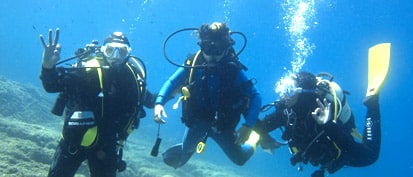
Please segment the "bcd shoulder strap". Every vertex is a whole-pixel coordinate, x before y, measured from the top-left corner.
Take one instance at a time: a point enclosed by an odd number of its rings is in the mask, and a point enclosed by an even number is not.
[[[129,69],[133,75],[136,82],[137,87],[138,91],[139,99],[139,107],[143,106],[142,105],[143,100],[146,89],[145,90],[146,84],[146,71],[144,65],[139,62],[137,58],[133,57],[130,57],[130,58],[126,64],[126,65]]]
[[[143,108],[143,104],[146,92],[146,72],[145,67],[140,59],[138,59],[134,57],[130,57],[126,65],[131,72],[133,76],[137,86],[137,89],[139,98],[137,106],[136,111],[129,119],[127,123],[120,134],[120,144],[123,144],[126,140],[129,135],[136,129],[139,123],[138,119],[144,117],[140,115],[145,115]]]

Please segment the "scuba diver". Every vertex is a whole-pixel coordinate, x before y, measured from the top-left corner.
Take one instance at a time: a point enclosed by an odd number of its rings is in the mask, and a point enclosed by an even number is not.
[[[225,23],[214,22],[210,24],[204,24],[198,29],[193,27],[198,33],[200,50],[195,54],[188,57],[185,62],[163,85],[155,101],[154,116],[155,123],[164,124],[167,116],[164,109],[164,105],[177,94],[181,92],[182,95],[178,101],[182,101],[182,115],[181,120],[186,126],[183,142],[176,145],[168,149],[162,154],[164,162],[168,165],[174,168],[178,168],[184,165],[195,152],[202,152],[208,138],[212,138],[221,148],[228,157],[237,165],[243,165],[253,154],[256,144],[258,140],[257,135],[252,129],[256,123],[261,105],[261,97],[255,86],[255,79],[248,79],[244,71],[246,68],[242,65],[238,59],[238,55],[233,48],[235,41],[231,38],[231,34],[240,32],[231,32]],[[245,119],[245,121],[237,132],[236,130],[242,114]],[[254,138],[249,139],[249,135],[255,135]]]
[[[52,112],[60,117],[64,113],[64,121],[62,135],[48,173],[48,177],[73,177],[83,161],[87,160],[91,177],[115,177],[117,171],[121,172],[126,169],[126,162],[122,160],[123,146],[128,136],[133,130],[138,128],[140,118],[145,117],[144,107],[153,108],[156,95],[148,91],[146,87],[146,76],[144,64],[141,60],[131,55],[131,48],[127,37],[120,32],[114,32],[104,40],[103,46],[99,47],[96,41],[77,51],[76,56],[59,62],[61,49],[61,45],[58,43],[60,30],[57,28],[54,39],[52,39],[52,29],[48,33],[48,43],[45,42],[44,37],[40,34],[40,39],[44,49],[42,62],[41,79],[44,89],[50,93],[59,93],[58,97]],[[69,67],[57,66],[62,63],[74,58],[78,58],[77,62]]]
[[[305,164],[309,163],[315,166],[320,166],[320,169],[312,173],[312,177],[324,177],[325,170],[331,174],[346,166],[360,167],[367,166],[375,162],[378,158],[380,149],[381,139],[379,96],[378,92],[365,98],[363,103],[367,108],[367,114],[365,120],[364,134],[361,136],[356,129],[354,116],[346,99],[346,92],[342,90],[338,84],[332,80],[332,76],[326,73],[323,73],[317,77],[314,74],[306,72],[299,72],[283,79],[283,84],[278,84],[276,90],[280,93],[281,99],[269,105],[275,106],[275,111],[270,114],[265,116],[261,121],[257,122],[255,129],[258,133],[267,133],[279,128],[283,131],[282,138],[287,141],[292,155],[290,161],[293,166],[299,163],[299,170],[302,171],[301,163]],[[269,141],[262,137],[261,141]],[[328,76],[331,79],[323,79]],[[262,107],[268,110],[268,106]]]

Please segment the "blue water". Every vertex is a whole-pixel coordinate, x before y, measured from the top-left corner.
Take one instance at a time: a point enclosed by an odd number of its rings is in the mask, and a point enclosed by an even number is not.
[[[36,1],[16,0],[7,0],[0,4],[0,52],[1,56],[0,74],[14,80],[40,86],[39,75],[41,62],[42,50],[39,40],[39,34],[46,35],[49,28],[61,28],[62,59],[72,56],[74,51],[94,39],[102,41],[107,35],[114,31],[123,31],[128,36],[133,48],[133,54],[143,58],[147,66],[149,89],[156,91],[176,68],[168,63],[162,55],[162,44],[167,35],[179,29],[189,27],[198,27],[202,24],[217,21],[227,22],[232,31],[242,31],[248,38],[248,45],[240,57],[243,63],[249,68],[248,75],[258,80],[257,86],[263,96],[264,104],[278,98],[274,91],[274,85],[284,74],[293,69],[290,61],[305,61],[300,70],[316,72],[326,71],[332,73],[343,88],[352,93],[348,98],[357,119],[357,124],[360,131],[364,122],[365,107],[361,104],[367,85],[367,51],[370,46],[383,42],[392,42],[391,66],[386,85],[382,88],[381,100],[382,122],[382,146],[380,158],[376,163],[368,167],[358,168],[346,168],[331,176],[339,177],[362,176],[383,176],[400,177],[413,175],[413,157],[410,152],[413,148],[413,122],[409,112],[412,106],[411,86],[413,30],[413,6],[410,0],[366,0],[362,1],[314,0],[279,0],[275,1],[233,0],[175,0],[171,1],[161,0],[108,0],[104,1],[92,0],[87,1],[77,0],[40,0]],[[303,172],[299,172],[289,164],[289,154],[287,148],[278,149],[273,157],[259,150],[244,167],[237,167],[230,162],[213,142],[208,141],[206,153],[194,157],[255,174],[259,176],[271,177],[308,176],[314,169],[306,165]],[[163,138],[169,140],[162,145],[166,147],[181,140],[183,127],[179,119],[179,111],[171,110],[172,103],[167,105],[168,121],[162,130]],[[168,45],[168,54],[180,63],[187,54],[196,50],[196,39],[187,34],[178,35],[174,40],[174,45]],[[300,13],[293,10],[300,2],[311,6]],[[148,111],[149,118],[142,122],[144,127],[154,123],[151,119],[152,111]],[[240,36],[235,36],[238,50],[242,43]],[[302,31],[288,30],[291,25],[305,25],[296,27]],[[298,41],[304,39],[303,48],[297,47]],[[288,21],[292,16],[301,17],[294,21]]]

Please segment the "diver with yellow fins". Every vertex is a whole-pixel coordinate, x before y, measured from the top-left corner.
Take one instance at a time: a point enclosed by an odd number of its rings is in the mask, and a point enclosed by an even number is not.
[[[355,124],[355,119],[346,98],[346,92],[334,81],[332,76],[326,73],[315,76],[314,74],[307,72],[292,73],[281,80],[277,86],[276,90],[280,95],[280,99],[262,108],[266,110],[274,105],[276,110],[265,116],[262,120],[257,122],[255,129],[258,133],[264,134],[280,128],[282,131],[282,139],[287,140],[292,156],[289,160],[293,166],[299,164],[299,171],[303,170],[302,164],[310,163],[311,165],[320,167],[320,169],[311,174],[312,177],[324,177],[327,170],[331,175],[345,166],[360,167],[371,165],[378,159],[380,150],[381,140],[381,121],[379,99],[379,94],[388,72],[390,56],[390,43],[382,43],[370,48],[369,52],[368,85],[366,96],[363,102],[367,109],[363,134],[358,133]],[[265,144],[273,141],[262,136],[260,141]]]

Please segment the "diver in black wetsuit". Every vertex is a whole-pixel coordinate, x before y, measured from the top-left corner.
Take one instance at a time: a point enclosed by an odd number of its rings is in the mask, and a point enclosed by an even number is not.
[[[288,142],[292,155],[290,160],[292,165],[299,163],[307,164],[309,162],[314,166],[320,166],[320,169],[313,173],[311,177],[323,177],[325,172],[333,173],[345,166],[361,167],[370,165],[378,159],[379,155],[381,140],[379,93],[365,98],[364,104],[367,108],[367,112],[363,136],[358,133],[355,126],[354,116],[347,102],[344,92],[339,85],[331,80],[326,80],[307,72],[301,72],[292,76],[293,84],[286,86],[282,94],[281,99],[272,104],[277,109],[272,113],[265,116],[262,121],[258,122],[255,130],[261,134],[265,134],[278,128],[282,128],[283,132],[282,138]],[[261,144],[271,144],[272,138],[261,137]]]
[[[59,62],[61,47],[58,42],[59,36],[59,30],[57,28],[55,38],[52,40],[52,30],[48,31],[48,42],[46,43],[42,35],[40,39],[44,48],[41,74],[40,78],[45,90],[50,93],[60,93],[52,112],[60,116],[64,113],[64,121],[62,135],[49,170],[48,177],[73,177],[83,161],[87,160],[91,177],[115,177],[117,172],[125,170],[127,164],[122,160],[123,146],[129,134],[138,127],[141,118],[145,117],[144,107],[153,108],[156,95],[149,92],[146,87],[146,75],[143,62],[138,62],[138,58],[131,56],[131,48],[128,39],[120,32],[114,32],[106,39],[101,47],[95,46],[95,42],[85,50],[80,50],[80,54],[76,54],[79,59],[77,63],[69,67],[56,66]]]

